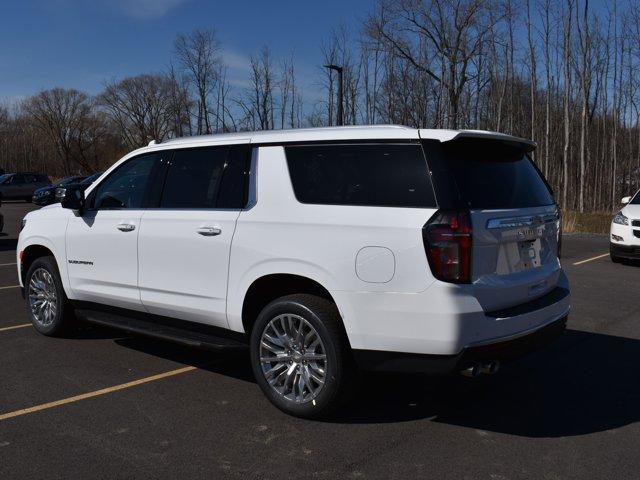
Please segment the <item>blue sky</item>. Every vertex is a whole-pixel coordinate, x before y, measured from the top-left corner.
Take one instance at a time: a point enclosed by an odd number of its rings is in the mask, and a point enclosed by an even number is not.
[[[72,87],[92,93],[100,91],[104,82],[130,75],[164,70],[169,64],[176,34],[199,28],[214,28],[223,44],[230,80],[239,83],[246,79],[249,55],[258,53],[262,45],[268,45],[277,59],[288,55],[293,50],[300,78],[305,87],[305,97],[312,96],[317,69],[321,62],[320,44],[332,28],[344,24],[357,35],[363,18],[374,3],[373,0],[332,0],[306,1],[250,0],[3,0],[0,9],[0,99],[11,101],[54,86]]]

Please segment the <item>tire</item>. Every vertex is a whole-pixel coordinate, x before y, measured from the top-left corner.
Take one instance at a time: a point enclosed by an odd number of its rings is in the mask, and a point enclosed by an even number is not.
[[[300,418],[315,418],[329,414],[347,400],[354,385],[355,368],[350,349],[337,307],[331,301],[309,294],[297,294],[282,297],[268,304],[259,315],[252,329],[250,343],[251,364],[256,380],[266,397],[283,412]],[[289,325],[290,338],[294,337],[303,321],[302,331],[305,342],[299,342],[289,355],[290,360],[270,363],[261,361],[261,357],[273,359],[279,349],[282,355],[287,355],[285,346],[281,349],[279,343],[265,340],[268,350],[262,342],[265,333],[284,344],[273,327],[286,334],[283,325]],[[287,396],[288,388],[283,382],[292,383],[292,390]],[[324,376],[322,385],[316,379],[322,379],[322,371]],[[271,378],[272,386],[267,379],[268,374]]]
[[[60,336],[72,330],[75,320],[72,307],[65,294],[56,261],[52,255],[36,259],[30,267],[25,277],[25,296],[28,315],[35,329],[40,333],[47,336]],[[45,305],[36,303],[43,300]],[[48,308],[53,304],[53,309]]]

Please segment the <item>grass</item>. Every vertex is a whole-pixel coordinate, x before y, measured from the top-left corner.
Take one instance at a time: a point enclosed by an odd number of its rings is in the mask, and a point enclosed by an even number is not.
[[[613,215],[612,213],[581,213],[574,211],[566,211],[562,213],[563,229],[563,233],[585,233],[608,234],[610,229],[610,225]]]

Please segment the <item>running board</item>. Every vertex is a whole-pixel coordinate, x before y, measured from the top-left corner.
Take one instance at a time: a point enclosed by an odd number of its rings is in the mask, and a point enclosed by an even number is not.
[[[177,343],[185,346],[209,350],[230,350],[245,349],[248,345],[242,341],[203,331],[206,326],[198,330],[169,325],[155,321],[127,316],[115,313],[84,309],[75,309],[76,315],[87,322],[128,332],[139,335]],[[187,325],[191,325],[191,322],[183,322]],[[174,324],[181,323],[175,320]]]

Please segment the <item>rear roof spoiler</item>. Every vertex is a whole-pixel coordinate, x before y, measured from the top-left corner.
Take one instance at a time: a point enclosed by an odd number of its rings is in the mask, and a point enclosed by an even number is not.
[[[451,130],[429,129],[420,129],[419,134],[422,139],[433,139],[438,140],[443,143],[453,141],[464,138],[473,138],[504,141],[518,144],[524,152],[532,152],[537,146],[536,142],[523,138],[497,132],[478,130]]]

